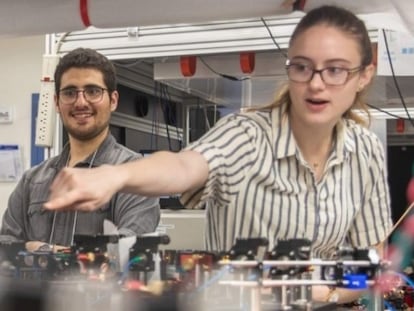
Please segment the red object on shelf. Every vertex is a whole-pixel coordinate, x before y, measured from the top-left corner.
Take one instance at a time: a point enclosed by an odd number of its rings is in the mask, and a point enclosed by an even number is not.
[[[254,71],[255,65],[255,53],[253,52],[241,52],[240,55],[240,66],[243,73],[248,74],[252,73]]]
[[[396,131],[399,133],[403,133],[405,130],[405,120],[400,118],[396,120]]]
[[[406,191],[406,196],[408,205],[412,205],[410,204],[414,202],[414,162],[412,165],[412,174],[407,186]]]
[[[196,57],[194,56],[181,56],[180,59],[180,64],[181,72],[185,77],[189,77],[194,75],[196,70]]]

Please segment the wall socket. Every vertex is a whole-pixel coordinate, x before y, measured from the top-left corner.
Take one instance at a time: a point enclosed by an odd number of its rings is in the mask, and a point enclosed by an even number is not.
[[[56,113],[54,105],[54,99],[55,87],[53,79],[55,69],[60,57],[56,55],[44,55],[43,58],[42,79],[41,80],[39,101],[36,125],[35,146],[49,147],[53,146],[56,118]]]
[[[39,99],[38,112],[36,122],[36,129],[35,144],[36,146],[49,147],[53,146],[53,142],[56,120],[56,112],[54,106],[54,82],[41,82],[40,92]]]

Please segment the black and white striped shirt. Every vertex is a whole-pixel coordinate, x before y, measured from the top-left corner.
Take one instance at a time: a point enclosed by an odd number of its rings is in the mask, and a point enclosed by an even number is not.
[[[279,239],[306,238],[312,240],[313,255],[324,258],[331,257],[336,248],[347,240],[355,246],[362,247],[371,246],[380,242],[386,237],[392,227],[389,193],[383,147],[379,139],[374,133],[350,120],[343,120],[336,126],[336,138],[333,150],[328,159],[322,178],[317,182],[311,169],[302,156],[293,136],[284,106],[269,111],[251,112],[234,114],[221,119],[208,133],[187,148],[201,153],[208,160],[209,170],[208,181],[202,189],[184,193],[180,199],[187,208],[201,208],[207,201],[206,249],[222,251],[230,249],[236,238],[267,237],[270,250]]]

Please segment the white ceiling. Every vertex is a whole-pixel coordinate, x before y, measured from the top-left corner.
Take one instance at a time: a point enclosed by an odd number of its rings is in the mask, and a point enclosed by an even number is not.
[[[296,1],[286,0],[175,0],[116,0],[91,0],[87,1],[73,0],[58,1],[54,0],[2,0],[0,4],[0,35],[25,35],[67,32],[86,29],[83,17],[88,16],[91,25],[100,28],[158,25],[207,22],[283,15],[292,11],[292,4]],[[358,14],[370,14],[385,13],[393,17],[376,19],[378,23],[387,23],[388,27],[404,27],[408,30],[413,30],[414,18],[410,12],[414,10],[414,1],[402,0],[310,0],[305,1],[304,12],[323,4],[331,4],[340,5],[349,9]],[[81,15],[80,5],[82,2],[87,3]]]

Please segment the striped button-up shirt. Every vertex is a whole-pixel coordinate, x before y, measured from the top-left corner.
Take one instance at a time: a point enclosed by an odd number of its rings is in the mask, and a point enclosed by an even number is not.
[[[187,208],[200,208],[207,205],[206,242],[206,250],[228,251],[237,238],[264,237],[269,240],[269,249],[273,248],[278,241],[296,238],[303,238],[311,240],[314,257],[331,258],[338,246],[346,242],[356,247],[368,247],[384,241],[392,227],[389,192],[383,146],[378,138],[374,133],[350,120],[341,120],[336,127],[336,137],[322,176],[319,182],[304,159],[294,139],[286,109],[282,106],[274,110],[233,114],[219,120],[215,127],[187,148],[203,154],[210,168],[208,179],[203,188],[184,193],[180,199]]]

